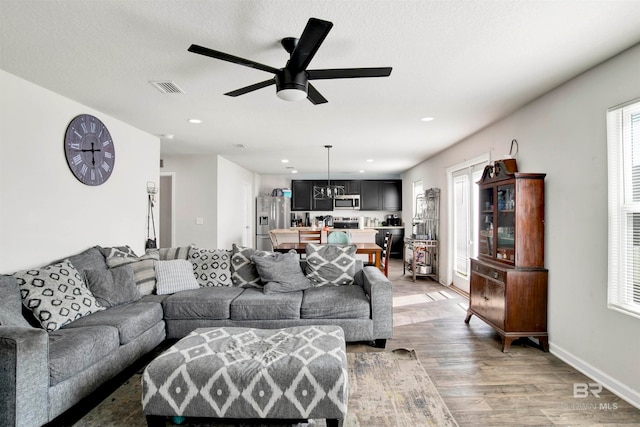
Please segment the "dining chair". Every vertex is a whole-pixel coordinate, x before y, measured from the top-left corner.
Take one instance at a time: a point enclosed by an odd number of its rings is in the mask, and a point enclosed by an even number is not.
[[[321,236],[322,230],[298,230],[299,243],[321,243]]]
[[[278,245],[277,236],[272,230],[269,230],[269,235],[271,242],[272,246],[272,250]]]
[[[351,243],[351,239],[349,235],[345,232],[341,231],[333,231],[328,234],[327,239],[327,243],[330,244],[349,244]]]
[[[385,236],[382,254],[382,258],[380,262],[380,269],[387,278],[388,276],[388,268],[390,256],[392,240],[393,240],[393,235],[388,231]]]

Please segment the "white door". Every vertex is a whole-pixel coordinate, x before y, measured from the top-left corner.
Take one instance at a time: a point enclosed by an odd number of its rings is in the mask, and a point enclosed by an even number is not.
[[[242,198],[244,205],[243,209],[241,211],[243,227],[242,234],[242,246],[247,247],[252,247],[253,226],[255,214],[253,210],[254,209],[253,196],[252,192],[253,188],[251,183],[246,181],[242,183]]]
[[[470,258],[477,256],[477,246],[475,241],[477,233],[478,209],[478,187],[476,183],[480,180],[485,165],[488,161],[481,159],[475,160],[449,169],[451,186],[450,193],[451,206],[449,221],[451,225],[451,235],[452,251],[450,255],[451,275],[453,285],[464,291],[469,293],[470,267]]]

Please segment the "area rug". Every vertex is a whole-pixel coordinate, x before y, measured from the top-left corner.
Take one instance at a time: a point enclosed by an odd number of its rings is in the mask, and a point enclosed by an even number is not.
[[[413,350],[398,349],[391,352],[348,353],[349,375],[349,397],[348,414],[344,427],[399,426],[413,427],[418,426],[436,426],[441,427],[458,426]],[[141,372],[138,372],[72,426],[76,427],[101,427],[110,426],[143,427],[147,425],[141,407]],[[218,423],[186,419],[179,425],[183,427],[228,426]],[[296,426],[325,427],[325,420],[311,420]],[[167,426],[174,425],[171,419],[167,419]],[[263,424],[267,426],[282,424]]]

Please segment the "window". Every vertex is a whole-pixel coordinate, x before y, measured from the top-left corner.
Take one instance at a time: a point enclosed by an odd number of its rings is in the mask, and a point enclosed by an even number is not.
[[[607,114],[608,166],[609,193],[608,198],[609,217],[608,232],[609,265],[608,276],[608,307],[636,317],[640,317],[640,99],[630,103],[610,109]]]
[[[413,182],[413,215],[414,219],[418,215],[416,201],[418,195],[424,193],[423,186],[423,184],[421,180]]]

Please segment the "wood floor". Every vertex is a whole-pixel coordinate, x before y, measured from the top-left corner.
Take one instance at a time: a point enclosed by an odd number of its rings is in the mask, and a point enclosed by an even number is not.
[[[387,341],[386,352],[398,348],[414,348],[422,363],[460,427],[467,426],[640,426],[640,411],[604,388],[599,397],[574,398],[574,383],[594,382],[550,353],[543,353],[532,341],[520,340],[513,342],[510,353],[501,353],[500,336],[474,316],[468,326],[464,322],[468,299],[429,279],[419,278],[414,282],[409,274],[403,275],[402,260],[391,260],[389,276],[394,285],[394,339]],[[380,351],[365,345],[348,345],[348,351]]]

